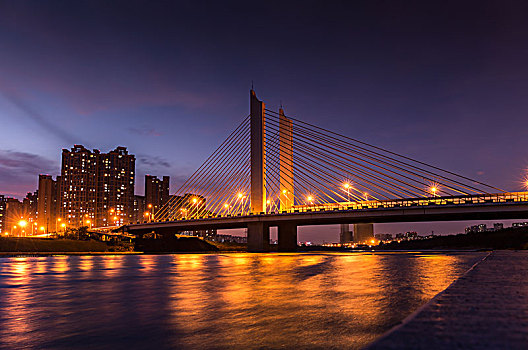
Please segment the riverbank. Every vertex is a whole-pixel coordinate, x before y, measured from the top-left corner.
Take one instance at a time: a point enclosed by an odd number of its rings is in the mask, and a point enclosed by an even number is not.
[[[246,252],[246,244],[212,242],[194,237],[183,237],[176,239],[142,241],[138,246],[131,243],[109,243],[93,240],[78,240],[45,238],[7,237],[5,238],[0,238],[0,256],[14,256],[22,254],[47,255],[65,254],[72,255],[133,254],[180,253],[240,252]]]
[[[485,250],[511,249],[524,250],[528,249],[528,227],[513,227],[496,231],[486,232],[481,232],[443,236],[435,236],[437,237],[421,240],[414,240],[397,242],[393,242],[386,244],[381,244],[371,249],[378,250],[450,250],[455,249],[478,250],[487,249]]]
[[[102,253],[110,251],[110,247],[103,242],[93,240],[85,241],[80,240],[60,239],[36,238],[28,238],[24,237],[18,238],[0,238],[0,253],[54,253],[58,252],[69,253],[93,253],[95,252]]]
[[[419,349],[525,349],[528,342],[528,320],[526,310],[528,310],[528,282],[525,277],[528,273],[528,251],[494,251],[421,308],[368,347],[368,349],[402,349],[406,348]]]

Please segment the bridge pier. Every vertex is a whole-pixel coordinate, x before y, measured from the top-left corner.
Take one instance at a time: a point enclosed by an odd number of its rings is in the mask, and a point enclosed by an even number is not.
[[[363,223],[359,224],[353,224],[353,238],[354,242],[359,243],[365,243],[371,241],[373,238],[374,240],[373,224],[371,223],[366,224]]]
[[[248,223],[247,230],[247,250],[250,252],[269,252],[269,226],[261,222],[255,222],[251,223]]]
[[[278,251],[283,252],[291,252],[297,250],[297,225],[294,223],[282,223],[278,225]]]

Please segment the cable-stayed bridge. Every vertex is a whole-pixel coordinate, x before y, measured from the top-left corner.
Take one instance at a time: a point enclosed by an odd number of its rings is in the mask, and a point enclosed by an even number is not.
[[[372,223],[490,219],[528,218],[528,192],[507,192],[496,187],[317,126],[285,114],[282,108],[276,112],[265,108],[265,104],[250,91],[250,113],[229,136],[177,191],[166,204],[145,222],[123,227],[126,231],[139,235],[152,232],[162,235],[195,230],[241,228],[248,228],[248,251],[267,251],[269,247],[269,227],[278,227],[279,250],[294,250],[297,243],[297,227],[304,225],[333,224],[364,224],[357,227],[368,230]]]

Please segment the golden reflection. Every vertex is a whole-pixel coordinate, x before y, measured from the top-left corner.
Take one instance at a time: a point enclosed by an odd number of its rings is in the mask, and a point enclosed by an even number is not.
[[[240,253],[225,255],[192,255],[174,256],[170,286],[171,324],[184,334],[185,344],[190,347],[210,347],[220,343],[227,347],[254,347],[275,348],[288,344],[292,347],[326,347],[330,338],[334,347],[359,347],[367,343],[401,320],[402,316],[409,314],[425,302],[424,296],[431,297],[446,287],[459,271],[451,267],[455,263],[459,263],[457,257],[411,254],[373,254],[369,253],[331,254],[326,253],[300,254],[258,254]],[[204,336],[209,330],[214,330],[214,337]],[[394,300],[408,300],[403,304],[394,304]]]
[[[114,277],[120,274],[123,263],[123,256],[115,255],[111,255],[113,256],[106,256],[103,260],[103,265],[105,270],[105,276],[108,277]]]
[[[449,254],[399,253],[273,253],[264,254],[234,253],[230,254],[197,254],[77,257],[57,256],[46,258],[5,258],[0,264],[1,299],[0,306],[0,342],[11,348],[41,348],[44,340],[70,336],[82,338],[85,330],[90,329],[88,336],[93,338],[102,334],[118,334],[133,339],[140,328],[145,339],[165,334],[164,344],[172,348],[360,348],[402,320],[471,266],[482,253]],[[50,314],[56,316],[56,323],[49,323]],[[87,278],[86,270],[97,278]]]
[[[63,274],[68,271],[69,268],[68,263],[69,257],[67,256],[54,256],[53,262],[52,271],[61,274]]]
[[[28,262],[28,258],[14,258],[7,261],[8,266],[7,271],[11,277],[8,283],[17,287],[12,288],[4,288],[4,294],[2,297],[2,302],[9,306],[2,310],[2,328],[5,328],[1,335],[2,342],[16,344],[23,344],[27,334],[33,331],[31,319],[31,301],[32,296],[30,292],[31,277],[30,268],[32,263]]]
[[[92,256],[83,256],[79,257],[79,269],[83,270],[84,271],[91,271],[93,270],[94,262],[94,257]]]

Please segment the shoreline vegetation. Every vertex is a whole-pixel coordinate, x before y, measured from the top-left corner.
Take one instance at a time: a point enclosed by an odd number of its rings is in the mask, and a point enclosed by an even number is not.
[[[104,242],[92,239],[85,240],[45,238],[31,238],[1,237],[0,242],[0,256],[7,256],[21,254],[33,254],[37,255],[60,254],[141,254],[171,253],[246,252],[246,244],[212,242],[195,237],[187,237],[156,239],[138,239],[135,243],[123,242]],[[528,227],[518,227],[516,228],[507,228],[497,231],[439,236],[427,239],[385,243],[365,249],[338,248],[318,246],[298,247],[298,252],[326,251],[330,252],[359,251],[398,251],[435,250],[439,251],[454,250],[481,250],[510,249],[523,250],[528,249]]]

